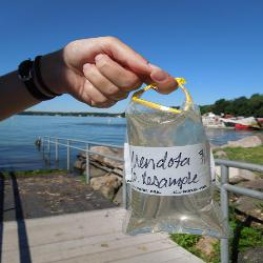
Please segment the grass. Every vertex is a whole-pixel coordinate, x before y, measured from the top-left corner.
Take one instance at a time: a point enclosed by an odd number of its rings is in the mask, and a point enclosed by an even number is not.
[[[65,174],[66,172],[65,170],[57,169],[43,169],[39,170],[35,170],[19,171],[17,171],[13,172],[7,171],[0,172],[3,176],[7,178],[10,177],[11,174],[13,174],[17,177],[28,177],[41,175],[50,174]]]
[[[181,233],[179,234],[171,234],[170,237],[173,241],[182,247],[186,249],[193,254],[199,257],[200,258],[204,259],[205,257],[196,247],[196,245],[201,238],[201,236],[199,235],[194,235]]]
[[[263,247],[263,230],[255,227],[254,228],[247,226],[242,226],[242,224],[240,221],[236,220],[230,222],[231,227],[233,230],[238,228],[241,224],[241,229],[240,234],[241,234],[239,242],[239,249],[240,251],[244,251],[248,248],[253,247]]]
[[[258,164],[262,165],[263,163],[263,145],[260,145],[262,146],[243,148],[241,147],[228,147],[221,149],[215,149],[214,152],[215,157],[218,151],[223,151],[226,153],[227,157],[227,159],[232,160],[245,162],[250,163]]]

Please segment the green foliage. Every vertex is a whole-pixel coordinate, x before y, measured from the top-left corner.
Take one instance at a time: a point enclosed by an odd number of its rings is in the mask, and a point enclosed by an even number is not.
[[[246,117],[250,116],[259,117],[263,117],[263,94],[260,94],[256,93],[258,94],[253,94],[250,98],[246,98],[245,96],[240,97],[233,100],[229,100],[221,99],[217,100],[214,104],[208,105],[200,106],[201,114],[207,113],[209,112],[213,112],[218,115],[222,113],[224,114],[228,114],[238,116],[242,116]]]
[[[213,255],[209,257],[201,252],[200,250],[196,248],[196,245],[201,238],[203,236],[198,235],[186,234],[179,233],[181,234],[171,234],[170,236],[172,240],[180,246],[186,249],[193,254],[202,259],[206,262],[213,263],[220,263],[220,243],[219,241],[217,242],[213,245],[214,251]]]
[[[33,170],[23,171],[7,172],[5,171],[0,173],[7,178],[11,176],[11,174],[15,175],[17,177],[28,177],[40,175],[51,174],[65,174],[66,172],[65,170],[57,169],[45,169],[41,170]]]
[[[243,226],[241,232],[241,234],[239,242],[239,251],[244,251],[249,248],[254,247],[262,247],[263,245],[263,230],[247,226]],[[236,220],[232,221],[230,223],[231,228],[234,230],[239,226],[237,225],[241,223],[240,222]]]
[[[201,237],[202,236],[197,235],[185,234],[179,233],[181,234],[171,234],[171,239],[179,245],[183,247],[184,248],[189,248],[195,246]]]
[[[263,234],[260,230],[249,227],[244,227],[244,228],[241,233],[242,235],[239,245],[240,250],[242,251],[250,247],[262,247],[263,245]]]

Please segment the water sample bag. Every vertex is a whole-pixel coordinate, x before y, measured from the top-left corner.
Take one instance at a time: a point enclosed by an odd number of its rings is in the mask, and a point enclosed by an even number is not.
[[[183,232],[187,233],[208,235],[220,238],[227,236],[226,225],[221,215],[219,205],[213,200],[213,192],[214,186],[211,169],[211,155],[209,145],[201,119],[199,109],[194,103],[184,84],[185,80],[177,77],[177,81],[185,96],[185,101],[179,109],[167,107],[140,98],[144,92],[155,87],[150,85],[135,93],[126,111],[127,127],[127,143],[125,147],[125,169],[128,193],[129,206],[124,224],[124,232],[131,234],[165,231],[170,233]]]

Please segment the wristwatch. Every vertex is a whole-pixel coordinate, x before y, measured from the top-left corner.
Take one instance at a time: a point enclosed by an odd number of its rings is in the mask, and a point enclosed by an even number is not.
[[[35,83],[33,78],[34,62],[29,59],[20,63],[20,64],[18,68],[18,75],[21,80],[25,85],[29,93],[35,98],[40,101],[42,101],[49,100],[54,98],[54,96],[48,96],[42,93],[38,88]]]

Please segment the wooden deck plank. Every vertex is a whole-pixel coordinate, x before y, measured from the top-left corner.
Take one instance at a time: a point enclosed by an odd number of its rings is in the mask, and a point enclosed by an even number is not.
[[[188,253],[184,253],[184,250],[181,248],[171,248],[167,249],[164,249],[156,251],[153,251],[150,253],[138,256],[139,255],[133,255],[135,256],[128,258],[130,259],[122,259],[114,261],[109,261],[109,263],[133,263],[137,262],[150,263],[165,263],[169,261],[170,262],[177,263],[187,263],[191,262],[200,263],[204,263],[203,261],[192,255]]]
[[[139,256],[139,257],[147,253],[164,249],[171,247],[164,244],[162,240],[159,241],[140,244],[139,242],[135,245],[117,247],[119,246],[118,242],[114,248],[113,244],[111,243],[106,246],[97,245],[92,249],[83,247],[76,249],[72,252],[68,252],[63,255],[58,256],[55,258],[48,258],[48,260],[41,261],[37,261],[37,263],[58,262],[65,262],[65,263],[73,261],[77,258],[78,260],[82,259],[82,262],[114,262],[118,260],[123,259]]]
[[[52,261],[61,260],[66,258],[79,256],[87,254],[102,253],[106,251],[124,250],[128,247],[138,247],[138,244],[147,244],[159,242],[164,242],[165,237],[158,235],[143,235],[136,237],[131,238],[120,234],[112,238],[112,235],[103,236],[103,235],[95,237],[69,241],[53,243],[45,244],[46,245],[31,246],[31,253],[32,257],[38,256],[37,257],[41,258],[41,261],[35,261],[38,262],[47,262]],[[5,251],[10,257],[14,257],[14,250]],[[20,252],[17,249],[15,252],[16,253]],[[139,250],[143,248],[140,246]],[[49,261],[45,259],[48,257]],[[62,253],[58,253],[59,250]]]
[[[125,212],[125,209],[116,208],[90,212],[64,215],[46,218],[27,220],[25,222],[25,226],[29,247],[28,252],[31,258],[30,263],[75,263],[79,262],[84,263],[114,263],[126,263],[149,262],[154,263],[169,262],[179,262],[198,263],[203,262],[170,240],[166,234],[146,234],[134,236],[129,236],[122,233],[122,223]],[[15,222],[6,222],[4,225],[4,243],[2,249],[2,263],[20,263],[21,251],[17,234],[20,226]]]
[[[105,234],[110,233],[119,233],[120,227],[123,217],[123,210],[110,209],[108,210],[94,211],[86,213],[69,214],[61,216],[48,217],[39,219],[34,219],[26,220],[26,228],[28,233],[30,233],[29,240],[30,244],[35,245],[39,245],[49,243],[54,243],[69,240],[81,239],[87,237],[96,236],[101,233]],[[17,225],[14,221],[5,223],[4,231],[9,233],[5,240],[6,247],[12,249],[15,244],[14,242],[14,238],[17,234]]]

